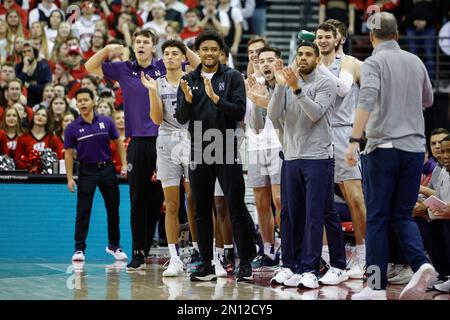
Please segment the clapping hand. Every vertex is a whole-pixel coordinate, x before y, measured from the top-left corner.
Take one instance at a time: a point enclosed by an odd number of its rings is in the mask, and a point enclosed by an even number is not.
[[[283,71],[283,61],[280,59],[279,59],[275,62],[274,69],[274,73],[277,84],[282,85],[286,85],[286,79],[284,78]]]
[[[152,79],[149,75],[144,74],[144,72],[141,72],[141,81],[142,85],[151,91],[157,91],[157,84],[156,80]]]
[[[181,79],[180,84],[180,86],[185,96],[185,100],[189,103],[192,103],[193,95],[192,90],[189,85],[189,84],[185,79]]]
[[[219,97],[217,94],[216,95],[212,86],[211,80],[207,78],[204,78],[204,83],[205,91],[209,98],[210,98],[216,105],[219,99]]]

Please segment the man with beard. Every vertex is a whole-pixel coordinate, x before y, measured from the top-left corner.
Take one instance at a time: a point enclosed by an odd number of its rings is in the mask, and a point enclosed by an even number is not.
[[[240,260],[239,269],[236,275],[237,281],[252,280],[251,260],[254,256],[252,229],[253,225],[244,201],[245,189],[241,163],[238,156],[236,131],[239,122],[244,118],[246,109],[245,88],[243,80],[239,72],[219,63],[219,58],[224,46],[224,40],[217,32],[208,30],[201,33],[196,40],[195,47],[200,54],[201,64],[196,70],[188,74],[182,79],[178,93],[178,105],[176,113],[177,120],[182,124],[189,121],[189,131],[191,135],[191,163],[189,173],[192,191],[197,208],[196,216],[197,230],[202,230],[198,234],[198,243],[203,264],[191,276],[191,281],[210,281],[216,279],[215,269],[212,264],[213,256],[213,234],[212,209],[214,198],[215,181],[217,177],[228,204],[233,228],[233,233],[237,247]],[[212,144],[207,142],[213,140]]]
[[[268,118],[273,122],[281,121],[284,126],[283,142],[286,171],[286,191],[289,217],[293,227],[293,254],[295,262],[295,273],[282,284],[288,286],[313,289],[319,286],[317,277],[319,273],[324,221],[340,228],[339,220],[336,215],[332,215],[333,197],[333,178],[334,174],[332,142],[331,135],[331,121],[333,106],[336,96],[336,85],[332,80],[315,71],[320,61],[320,53],[316,44],[304,41],[297,48],[296,62],[299,67],[297,72],[289,67],[283,69],[281,60],[277,61],[275,74],[277,83],[268,107]],[[285,90],[287,84],[290,90]]]
[[[339,40],[337,34],[337,30],[332,24],[324,23],[317,28],[316,33],[316,41],[321,52],[321,65],[318,70],[336,82],[337,86],[337,94],[332,117],[332,135],[334,148],[335,168],[335,173],[334,182],[338,184],[345,199],[349,207],[355,232],[356,248],[356,260],[349,272],[348,277],[353,278],[362,279],[364,274],[365,260],[365,247],[364,243],[365,233],[365,208],[362,191],[360,166],[350,167],[346,165],[344,157],[353,122],[353,116],[356,106],[358,91],[358,87],[355,81],[358,66],[351,57],[336,54],[336,48],[340,48],[342,36]]]
[[[260,135],[266,136],[266,139],[277,139],[278,143],[283,143],[283,126],[281,121],[273,123],[267,117],[267,107],[276,84],[275,73],[275,65],[277,60],[281,58],[281,53],[278,48],[266,47],[258,50],[258,70],[264,77],[265,81],[265,85],[259,84],[255,77],[249,77],[247,94],[251,103],[250,107],[250,127],[255,130],[264,130],[257,137]],[[281,284],[292,276],[295,271],[295,263],[292,252],[293,244],[292,227],[289,221],[286,191],[286,178],[284,156],[283,152],[279,150],[278,160],[273,160],[281,162],[281,168],[278,177],[279,184],[277,186],[279,190],[281,216],[279,221],[281,236],[282,266],[271,280],[271,284]],[[262,267],[273,266],[273,260],[266,255],[256,261],[260,262]],[[263,240],[267,233],[273,238],[273,217],[272,212],[266,212],[271,220],[272,224],[265,234],[262,234]],[[270,204],[271,196],[269,187],[268,201],[267,208],[271,211]],[[265,220],[259,218],[260,229],[263,230]],[[263,247],[266,252],[266,246]],[[272,178],[273,176],[266,178]]]
[[[27,105],[34,106],[42,101],[42,96],[45,84],[52,81],[52,74],[49,66],[47,60],[43,59],[38,59],[39,55],[38,50],[34,49],[30,41],[25,41],[21,53],[23,62],[16,66],[16,72],[17,78],[21,79],[27,89]]]

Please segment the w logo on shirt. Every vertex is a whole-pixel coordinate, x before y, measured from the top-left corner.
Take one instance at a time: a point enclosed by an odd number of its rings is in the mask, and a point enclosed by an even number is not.
[[[45,148],[45,142],[39,142],[41,143],[37,143],[33,145],[33,150],[39,151],[43,151]]]

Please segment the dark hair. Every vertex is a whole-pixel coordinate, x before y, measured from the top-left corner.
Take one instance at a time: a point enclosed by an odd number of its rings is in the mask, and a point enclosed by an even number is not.
[[[450,135],[447,135],[446,137],[441,140],[441,143],[445,141],[450,141]]]
[[[70,40],[74,40],[74,38],[77,42],[79,46],[80,44],[80,39],[78,37],[74,36],[68,36],[64,42],[66,44],[67,46],[67,44]]]
[[[304,46],[313,48],[316,56],[318,57],[320,56],[320,52],[318,47],[315,43],[307,41],[304,41],[300,43],[297,48],[297,53],[299,49]]]
[[[259,56],[262,52],[274,52],[277,58],[281,58],[281,50],[277,48],[273,47],[265,47],[261,49],[260,49],[258,53],[258,58]]]
[[[184,15],[187,15],[188,13],[192,13],[196,14],[199,19],[201,18],[201,15],[199,10],[195,8],[191,8],[187,10]]]
[[[437,128],[433,130],[432,130],[430,134],[430,137],[435,135],[444,134],[448,135],[449,134],[448,130],[447,130],[444,128]]]
[[[247,47],[248,47],[253,44],[258,42],[262,42],[264,45],[264,47],[267,47],[268,45],[268,41],[265,39],[261,37],[256,37],[252,39],[250,39],[247,43]]]
[[[324,22],[324,23],[333,25],[340,33],[343,37],[347,37],[347,26],[342,21],[335,19],[329,19]]]
[[[75,98],[77,98],[79,94],[81,94],[85,93],[89,94],[90,97],[93,101],[94,99],[94,94],[90,89],[86,88],[80,88],[75,94]]]
[[[94,31],[91,38],[90,43],[91,48],[93,45],[92,41],[93,39],[94,33],[98,32],[101,33],[103,41],[103,46],[106,46],[108,43],[108,34],[106,33],[104,33],[99,30],[94,30]]]
[[[82,80],[84,79],[88,79],[96,86],[98,86],[98,82],[96,78],[96,77],[91,74],[89,74],[85,75],[82,79]]]
[[[70,108],[68,101],[63,97],[57,97],[55,96],[51,101],[48,108],[49,112],[49,115],[54,123],[56,122],[54,110],[53,112],[53,104],[56,99],[60,99],[63,101],[65,105],[65,109],[64,113],[69,112]]]
[[[337,33],[336,28],[335,26],[329,23],[323,23],[317,27],[316,32],[316,34],[318,30],[322,30],[328,32],[332,32],[332,33],[335,39],[337,37]]]
[[[230,53],[230,49],[228,45],[224,44],[224,46],[222,50],[225,56],[228,58]]]
[[[143,36],[147,38],[151,38],[152,39],[152,43],[155,47],[158,42],[158,37],[155,32],[151,29],[150,28],[146,28],[138,31],[135,31],[133,34],[133,43],[138,36]]]
[[[60,16],[61,20],[61,22],[65,21],[65,18],[62,10],[60,9],[55,9],[51,11],[48,17],[47,23],[47,27],[51,29],[50,18],[54,12],[58,12]]]
[[[206,41],[210,40],[215,41],[218,43],[220,50],[223,50],[224,44],[224,40],[222,36],[217,32],[213,30],[205,30],[199,34],[195,41],[194,47],[198,50],[199,50],[201,44]]]
[[[186,51],[187,51],[186,47],[184,43],[178,40],[168,40],[164,42],[161,47],[163,53],[167,47],[175,47],[179,49],[183,54],[184,55],[186,55]]]

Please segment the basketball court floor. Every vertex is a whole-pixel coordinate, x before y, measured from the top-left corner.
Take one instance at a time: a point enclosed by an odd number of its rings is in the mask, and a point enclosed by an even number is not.
[[[61,261],[35,260],[31,261],[9,260],[0,260],[0,300],[155,300],[349,300],[353,294],[362,290],[363,282],[358,280],[348,281],[338,286],[324,286],[314,290],[303,290],[270,285],[270,278],[274,272],[259,272],[254,274],[254,281],[237,283],[233,277],[221,278],[211,282],[191,282],[187,273],[184,277],[168,278],[162,278],[164,259],[153,258],[145,271],[127,272],[125,268],[126,262],[114,262],[107,260],[87,261],[83,263],[73,264],[67,261]],[[450,294],[443,294],[433,291],[426,293],[426,300],[450,300]],[[403,286],[388,286],[388,300],[397,300]]]

